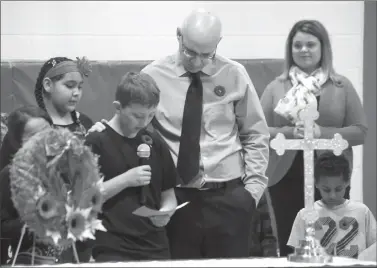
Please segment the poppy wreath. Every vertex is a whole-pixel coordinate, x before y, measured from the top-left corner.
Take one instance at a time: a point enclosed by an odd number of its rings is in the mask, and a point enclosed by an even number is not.
[[[103,181],[98,166],[98,159],[83,142],[68,130],[64,129],[49,129],[36,134],[24,144],[22,148],[16,153],[13,159],[10,171],[11,198],[20,217],[30,231],[34,233],[37,241],[60,248],[66,248],[78,240],[95,239],[94,235],[96,230],[106,231],[98,217],[103,204],[102,185]]]

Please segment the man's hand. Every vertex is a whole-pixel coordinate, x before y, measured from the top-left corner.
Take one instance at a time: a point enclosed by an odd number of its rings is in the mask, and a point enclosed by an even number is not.
[[[97,122],[88,130],[87,135],[92,132],[103,132],[101,131],[105,130],[106,126],[104,124],[109,122],[105,119],[101,119],[101,121],[99,122]]]

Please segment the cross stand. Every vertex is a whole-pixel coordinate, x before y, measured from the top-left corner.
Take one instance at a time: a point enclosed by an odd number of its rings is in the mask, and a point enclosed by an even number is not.
[[[318,219],[318,215],[314,208],[314,178],[313,174],[314,166],[314,150],[333,150],[334,155],[340,155],[348,146],[348,142],[342,138],[340,134],[336,133],[333,139],[314,139],[313,130],[314,122],[319,116],[318,110],[313,109],[304,109],[299,113],[299,117],[304,123],[304,139],[286,139],[282,133],[278,133],[274,139],[270,143],[271,148],[275,150],[278,155],[283,155],[286,150],[304,150],[304,185],[305,207],[304,219],[306,227],[305,230],[305,240],[300,241],[300,246],[296,248],[294,253],[288,256],[288,260],[292,262],[313,263],[327,263],[332,262],[332,257],[325,252],[320,243],[315,237],[315,233],[314,222]]]

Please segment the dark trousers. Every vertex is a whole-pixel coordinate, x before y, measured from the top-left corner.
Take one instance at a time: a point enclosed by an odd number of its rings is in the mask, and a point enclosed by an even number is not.
[[[304,208],[304,193],[303,160],[302,155],[299,151],[291,167],[283,178],[276,184],[270,187],[269,186],[269,191],[273,208],[275,213],[279,245],[280,253],[281,256],[286,256],[294,251],[287,244],[290,235],[293,223],[296,216],[300,209]]]
[[[168,240],[165,228],[159,228],[153,232],[151,231],[143,236],[138,236],[124,235],[114,232],[97,232],[96,235],[95,245],[93,246],[92,253],[95,262],[124,261],[159,260],[170,259],[171,257]]]
[[[9,257],[8,254],[8,249],[10,244],[8,240],[8,239],[0,237],[0,264],[6,264],[7,261]]]
[[[179,202],[191,201],[189,204],[175,212],[170,221],[167,228],[172,258],[177,259],[218,258],[225,258],[250,257],[250,235],[252,216],[256,208],[255,200],[248,191],[244,189],[244,185],[240,179],[234,183],[228,184],[222,188],[205,190],[176,188],[176,192]]]
[[[96,257],[95,261],[98,262],[121,262],[132,261],[132,259],[128,258],[126,258],[128,257],[120,254],[117,254],[113,252],[102,252],[97,256]]]

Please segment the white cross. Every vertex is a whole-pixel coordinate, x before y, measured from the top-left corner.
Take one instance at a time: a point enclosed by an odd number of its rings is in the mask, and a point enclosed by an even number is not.
[[[315,139],[313,133],[314,121],[320,116],[316,109],[304,109],[299,113],[299,117],[304,123],[304,139],[286,139],[282,133],[278,133],[274,139],[270,143],[271,148],[275,149],[278,155],[283,155],[286,150],[304,150],[304,186],[305,208],[308,213],[305,221],[316,221],[316,214],[314,211],[314,178],[313,174],[314,166],[314,150],[333,150],[334,155],[340,155],[348,146],[348,142],[342,138],[340,134],[336,133],[333,139]]]

